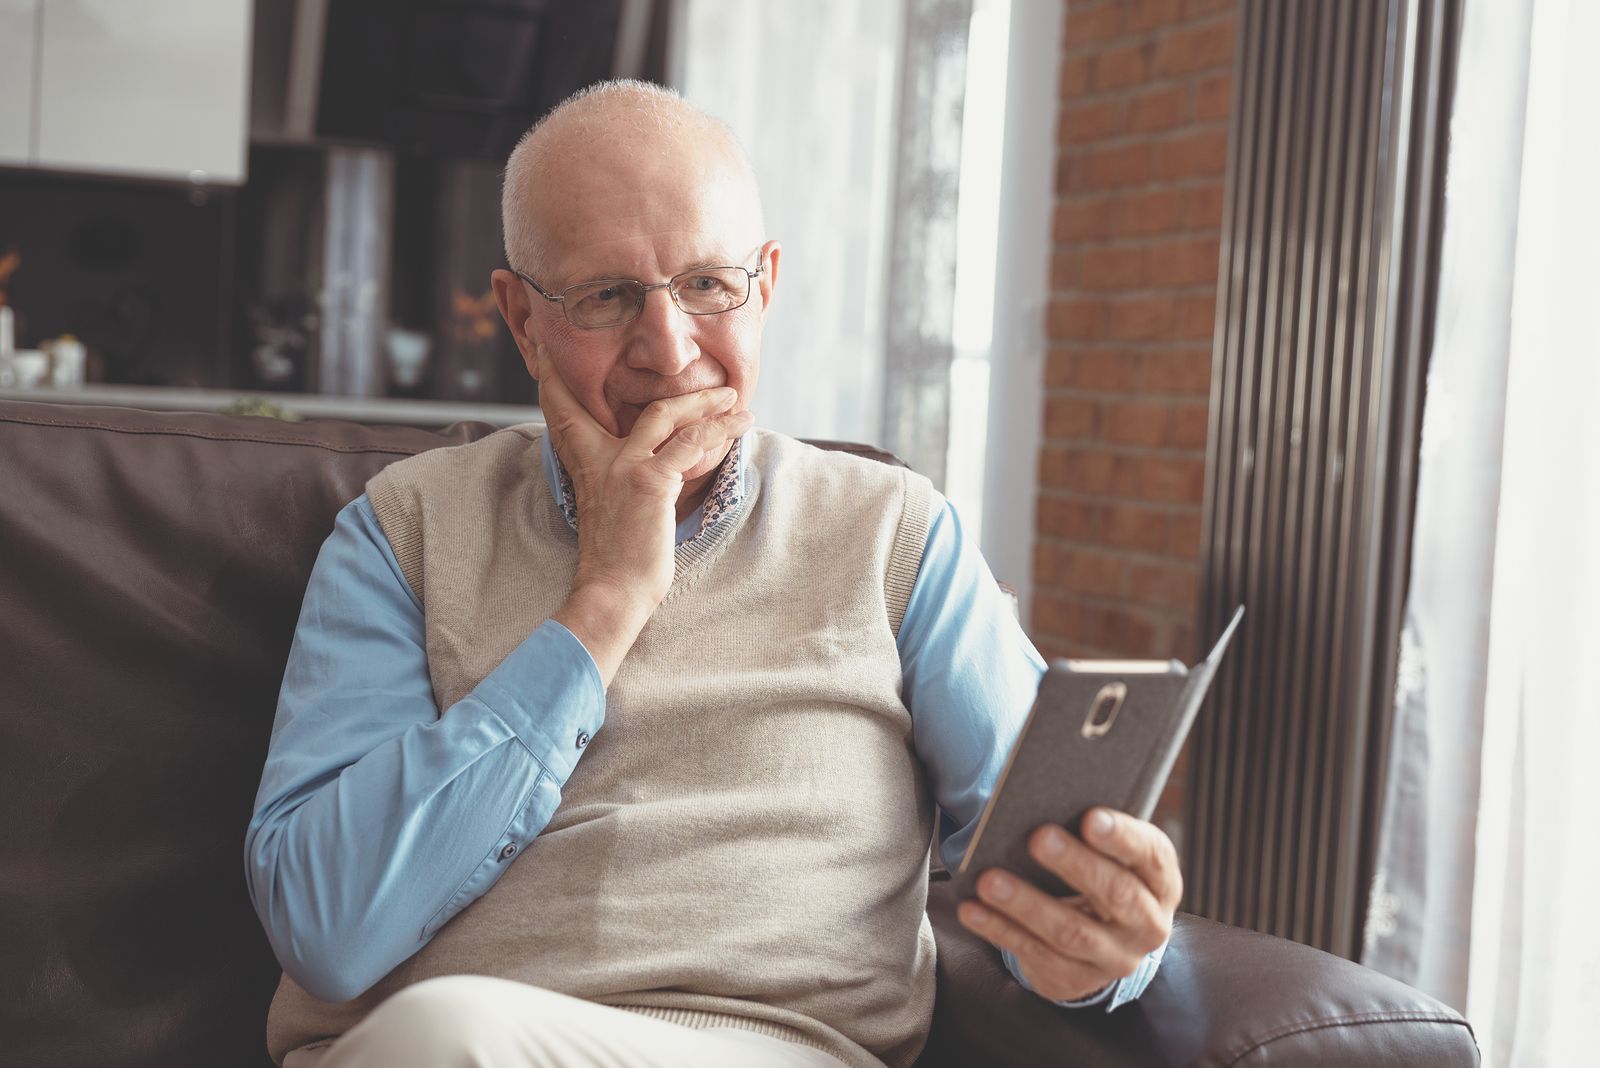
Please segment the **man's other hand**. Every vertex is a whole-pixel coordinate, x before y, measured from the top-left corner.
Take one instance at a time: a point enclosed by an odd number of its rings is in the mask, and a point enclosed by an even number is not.
[[[554,618],[573,632],[592,654],[607,685],[641,629],[668,591],[674,572],[676,513],[686,474],[709,457],[721,454],[753,424],[749,411],[731,412],[739,397],[733,388],[719,387],[654,401],[643,410],[626,438],[615,437],[598,424],[573,395],[549,359],[539,359],[540,402],[552,445],[573,481],[579,518],[579,558],[571,596]]]
[[[1169,838],[1151,823],[1105,809],[1092,809],[1083,822],[1084,840],[1053,824],[1038,827],[1029,840],[1030,853],[1042,866],[1081,892],[1081,896],[1057,897],[1001,869],[988,869],[977,882],[981,902],[963,901],[957,910],[962,924],[996,946],[1014,954],[1027,981],[1037,993],[1052,1001],[1081,1000],[1134,972],[1143,957],[1161,945],[1169,935],[1183,887],[1176,852]]]

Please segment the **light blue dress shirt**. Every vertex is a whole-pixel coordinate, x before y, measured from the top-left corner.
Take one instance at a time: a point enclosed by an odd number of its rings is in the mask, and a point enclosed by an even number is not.
[[[598,670],[585,647],[561,623],[546,620],[469,694],[440,715],[427,671],[423,614],[365,495],[342,508],[313,568],[283,681],[265,768],[246,838],[245,859],[251,898],[283,969],[314,997],[334,1002],[356,997],[425,945],[442,925],[489,889],[551,819],[587,741],[604,726],[605,694]],[[1035,696],[1045,666],[952,507],[940,497],[897,641],[914,744],[943,815],[939,853],[951,869],[957,864]],[[1136,972],[1089,998],[1060,1005],[1116,1007],[1139,996],[1153,977],[1165,946],[1146,957]],[[699,509],[677,525],[679,543],[699,535],[703,513]],[[560,495],[555,458],[544,438],[546,484]],[[1030,991],[1010,953],[1001,954],[1009,970]]]

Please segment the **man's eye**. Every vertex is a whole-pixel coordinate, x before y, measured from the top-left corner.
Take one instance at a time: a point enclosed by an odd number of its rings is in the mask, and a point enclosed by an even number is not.
[[[720,281],[715,275],[697,275],[691,277],[683,288],[696,292],[704,293],[714,291],[722,286]]]
[[[611,302],[617,299],[621,296],[621,292],[620,287],[612,286],[608,286],[592,292],[588,298],[602,303]]]

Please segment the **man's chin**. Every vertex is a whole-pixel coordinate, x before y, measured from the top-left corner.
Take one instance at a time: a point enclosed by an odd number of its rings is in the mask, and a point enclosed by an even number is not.
[[[715,454],[704,459],[684,475],[684,483],[689,484],[708,477],[720,467],[726,457],[730,445],[718,450]]]
[[[643,410],[643,406],[628,404],[622,404],[613,409],[613,417],[616,424],[618,437],[626,437],[630,435],[637,421]]]
[[[708,461],[706,466],[708,471],[714,471],[724,463],[732,448],[734,442],[730,441],[727,445],[717,451],[714,457]]]

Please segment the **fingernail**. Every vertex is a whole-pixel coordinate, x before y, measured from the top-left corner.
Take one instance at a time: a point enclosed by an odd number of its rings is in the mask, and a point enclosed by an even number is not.
[[[1091,831],[1098,835],[1104,835],[1111,832],[1114,821],[1110,814],[1102,810],[1098,810],[1090,817]]]
[[[974,904],[969,906],[965,911],[969,922],[974,925],[981,926],[987,924],[990,918],[988,911],[980,906]]]
[[[1052,829],[1045,834],[1041,843],[1041,851],[1048,856],[1057,856],[1064,852],[1066,845],[1065,835],[1059,830]]]
[[[988,887],[989,895],[996,900],[1003,901],[1010,900],[1014,894],[1014,888],[1010,880],[1001,876],[993,876],[988,881]]]

